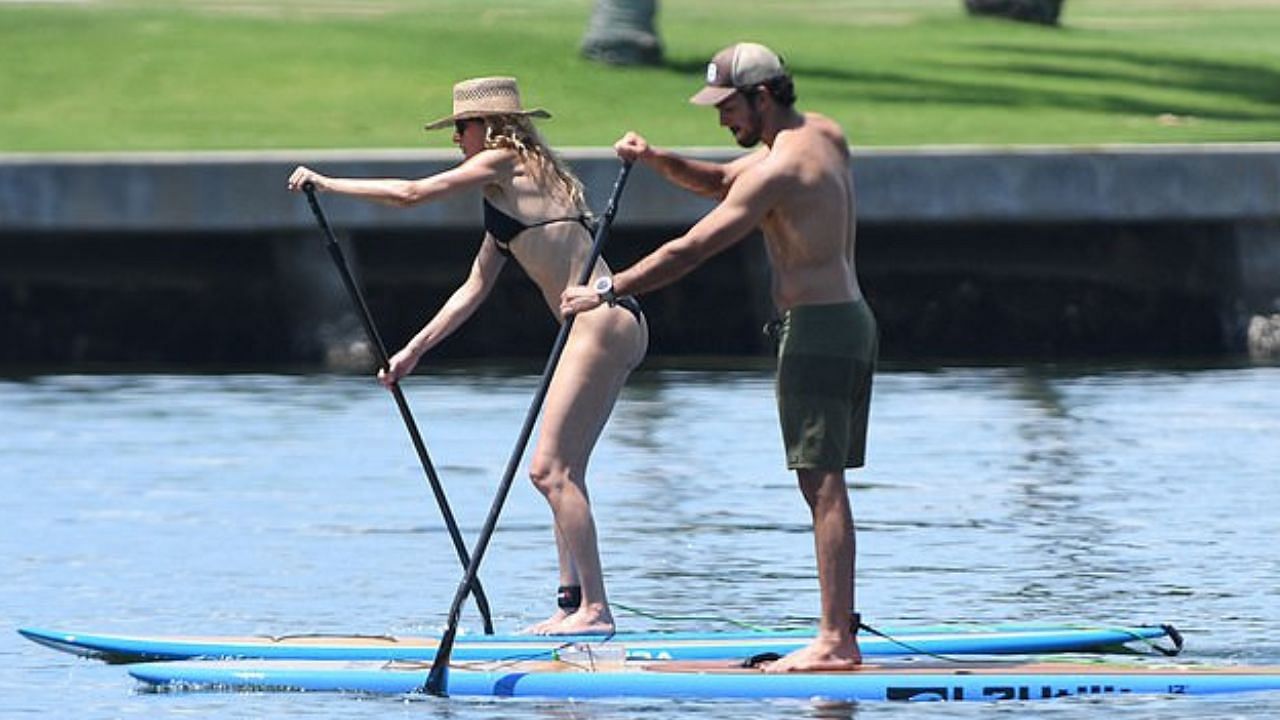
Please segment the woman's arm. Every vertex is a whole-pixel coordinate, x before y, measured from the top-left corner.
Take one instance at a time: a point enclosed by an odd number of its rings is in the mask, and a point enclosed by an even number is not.
[[[436,200],[463,190],[498,182],[509,175],[513,168],[514,154],[506,150],[484,150],[455,167],[428,177],[416,179],[396,179],[392,178],[368,179],[328,177],[305,166],[296,167],[288,180],[288,190],[299,191],[309,181],[319,190],[348,195],[399,207],[407,207]]]
[[[490,293],[505,262],[492,237],[487,235],[472,266],[468,277],[425,325],[403,348],[390,358],[389,371],[380,371],[378,377],[383,384],[389,386],[412,372],[422,356],[449,336],[469,318]]]

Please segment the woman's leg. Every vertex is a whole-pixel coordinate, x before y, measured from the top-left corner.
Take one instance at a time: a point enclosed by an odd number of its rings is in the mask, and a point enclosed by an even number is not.
[[[546,397],[539,436],[530,467],[532,481],[549,502],[555,521],[561,584],[581,586],[581,603],[575,612],[560,612],[529,629],[542,634],[610,633],[615,628],[607,600],[586,479],[588,460],[631,369],[641,359],[647,339],[643,328],[628,314],[619,316],[614,311],[600,318],[580,318],[569,338]]]
[[[558,608],[550,617],[525,628],[520,632],[531,634],[548,634],[550,630],[561,622],[580,606],[580,594],[581,582],[571,555],[558,525],[553,523],[554,534],[557,551],[557,557],[559,572],[559,585],[561,589],[571,588],[577,591],[579,601],[568,605],[560,602],[561,598],[557,595]]]

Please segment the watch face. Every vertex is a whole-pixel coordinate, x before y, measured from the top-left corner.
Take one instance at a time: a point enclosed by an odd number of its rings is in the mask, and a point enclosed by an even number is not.
[[[602,276],[595,281],[594,289],[599,293],[607,293],[613,288],[612,278],[608,276]]]

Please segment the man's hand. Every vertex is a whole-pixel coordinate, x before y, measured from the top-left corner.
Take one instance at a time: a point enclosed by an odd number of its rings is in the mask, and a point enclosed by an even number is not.
[[[615,143],[614,148],[617,155],[626,162],[635,162],[643,160],[652,155],[652,149],[643,136],[629,130],[622,138]]]
[[[591,287],[583,285],[574,285],[566,288],[562,293],[560,305],[561,316],[567,317],[592,310],[601,305],[603,301],[599,294]]]

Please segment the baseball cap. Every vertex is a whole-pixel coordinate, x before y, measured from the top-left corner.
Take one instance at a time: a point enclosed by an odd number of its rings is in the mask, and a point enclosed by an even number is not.
[[[717,105],[738,90],[756,85],[788,74],[781,58],[770,49],[758,43],[742,42],[728,47],[718,52],[707,66],[706,75],[706,86],[689,99],[691,103],[701,105]]]

